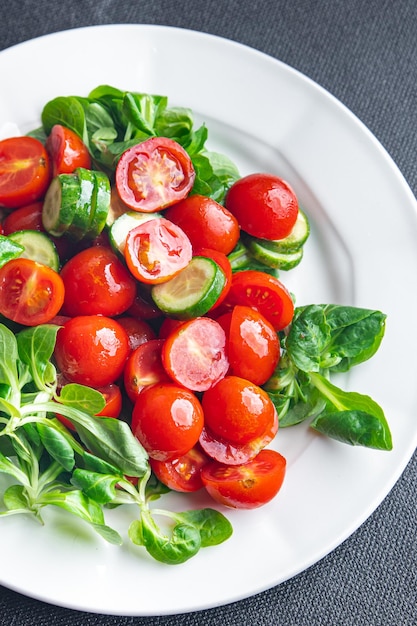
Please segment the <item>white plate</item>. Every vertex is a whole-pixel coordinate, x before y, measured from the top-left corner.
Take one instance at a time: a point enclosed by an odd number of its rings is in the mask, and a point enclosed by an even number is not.
[[[315,563],[347,538],[376,508],[399,477],[417,445],[415,362],[417,335],[409,332],[408,316],[417,309],[417,290],[410,288],[417,273],[417,231],[416,202],[395,165],[378,142],[352,114],[322,88],[289,67],[252,49],[209,35],[167,27],[130,25],[92,27],[55,34],[16,46],[0,53],[0,127],[12,121],[26,130],[37,125],[43,103],[60,94],[86,95],[93,87],[105,82],[121,88],[166,94],[171,104],[192,107],[198,121],[207,121],[211,146],[232,156],[243,173],[262,170],[279,173],[290,181],[311,218],[313,232],[302,264],[288,275],[287,285],[297,294],[299,303],[336,302],[380,309],[388,314],[386,337],[377,355],[341,381],[346,388],[369,394],[384,407],[393,432],[394,450],[388,453],[349,447],[314,435],[303,426],[278,433],[275,446],[288,458],[287,480],[274,502],[254,512],[229,511],[235,534],[226,544],[205,550],[182,566],[171,567],[155,563],[127,540],[123,548],[110,546],[65,514],[49,510],[45,528],[27,519],[8,518],[0,521],[2,540],[0,583],[27,595],[58,605],[93,612],[126,615],[156,615],[191,611],[233,602],[276,585]],[[107,520],[124,534],[134,510],[114,510]],[[190,497],[173,496],[172,506],[190,506]],[[201,494],[195,498],[195,506],[208,503]]]

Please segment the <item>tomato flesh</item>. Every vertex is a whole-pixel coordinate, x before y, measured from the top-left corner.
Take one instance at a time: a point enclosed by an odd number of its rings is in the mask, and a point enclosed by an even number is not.
[[[64,299],[65,286],[58,273],[46,266],[29,259],[18,258],[10,261],[0,268],[0,313],[9,319],[26,326],[33,326],[49,322],[61,309]]]
[[[236,466],[228,466],[214,461],[204,466],[201,472],[202,481],[206,489],[213,499],[221,504],[232,508],[247,509],[257,508],[272,500],[280,490],[284,480],[286,471],[286,459],[279,453],[273,450],[261,450],[254,459],[247,463]]]
[[[185,454],[195,446],[203,428],[204,419],[202,407],[196,396],[190,391],[183,389],[172,383],[159,383],[142,390],[137,399],[132,414],[132,431],[146,450],[150,457],[162,461],[173,460]]]
[[[41,142],[34,138],[27,136],[7,138],[0,142],[0,206],[12,209],[34,202],[42,198],[46,191],[51,177],[51,167],[49,155]]]
[[[128,234],[124,253],[127,265],[133,276],[140,281],[149,284],[157,284],[168,280],[177,274],[188,265],[192,257],[192,248],[189,239],[179,227],[164,218],[154,218],[132,229]]]
[[[128,149],[121,155],[116,170],[116,187],[121,200],[131,209],[144,212],[152,212],[161,210],[186,197],[193,186],[195,174],[191,160],[186,151],[176,142],[167,138],[153,137]]]
[[[224,331],[216,321],[206,317],[198,317],[180,325],[166,338],[162,351],[162,361],[167,372],[177,383],[191,390],[200,392],[208,389],[227,374],[229,366],[225,348],[226,340]]]
[[[204,487],[201,477],[201,469],[209,462],[209,458],[197,445],[184,455],[176,459],[169,461],[160,461],[151,458],[150,463],[152,470],[158,479],[165,485],[173,490],[181,492],[196,492]]]
[[[225,301],[228,306],[243,305],[252,307],[256,309],[271,323],[275,330],[282,330],[289,325],[292,320],[294,313],[294,305],[291,295],[283,283],[276,278],[270,275],[257,270],[244,270],[234,274],[231,287]]]

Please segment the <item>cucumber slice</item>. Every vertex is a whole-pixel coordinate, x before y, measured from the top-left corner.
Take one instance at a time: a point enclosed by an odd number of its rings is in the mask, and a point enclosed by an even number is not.
[[[109,240],[112,247],[115,252],[124,258],[124,250],[127,236],[130,230],[143,223],[149,220],[162,217],[161,213],[143,213],[135,211],[127,211],[115,220],[109,230]]]
[[[77,241],[82,239],[86,234],[88,230],[94,208],[94,201],[96,193],[96,180],[95,173],[89,169],[81,168],[77,168],[74,173],[78,177],[79,183],[79,194],[76,203],[72,221],[68,229],[68,233],[72,239]]]
[[[60,174],[52,180],[45,196],[42,213],[42,220],[45,230],[52,235],[57,237],[61,236],[67,231],[71,224],[74,216],[76,204],[80,194],[80,182],[78,178],[75,174]]]
[[[87,236],[91,238],[95,238],[100,235],[105,226],[109,211],[111,198],[111,187],[109,179],[105,173],[98,171],[92,172],[95,179],[95,186],[94,195],[92,201],[92,207],[91,218],[88,227]]]
[[[10,260],[20,257],[24,250],[24,247],[11,239],[10,236],[2,235],[0,233],[0,268],[4,265]]]
[[[225,276],[219,265],[211,259],[195,255],[185,269],[168,281],[154,286],[151,291],[151,295],[155,303],[161,311],[172,317],[182,320],[186,320],[201,316],[208,312],[220,296],[226,281]]]
[[[59,271],[60,262],[58,253],[54,244],[48,236],[43,232],[32,230],[21,230],[10,234],[9,238],[17,244],[23,247],[23,249],[19,257],[33,260],[50,267],[55,271]]]
[[[260,242],[264,240],[254,239],[246,243],[250,252],[254,259],[268,267],[287,271],[294,268],[301,262],[303,255],[303,249],[302,247],[294,251],[288,251],[282,252],[268,248],[260,243]]]
[[[279,240],[270,240],[253,238],[265,248],[281,253],[294,252],[302,247],[308,238],[310,233],[310,227],[308,219],[305,213],[299,208],[296,222],[290,234],[286,238]]]

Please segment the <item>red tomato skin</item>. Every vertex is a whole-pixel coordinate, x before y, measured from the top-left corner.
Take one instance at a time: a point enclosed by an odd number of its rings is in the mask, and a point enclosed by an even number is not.
[[[22,230],[32,230],[43,231],[44,229],[42,223],[42,212],[43,202],[39,201],[31,204],[20,207],[12,211],[4,218],[3,223],[4,234],[7,235]]]
[[[203,394],[202,404],[205,415],[205,425],[215,436],[237,445],[247,444],[254,439],[259,437],[272,426],[275,420],[275,408],[267,393],[263,389],[247,380],[236,376],[228,375]]]
[[[150,464],[153,472],[160,481],[169,488],[176,491],[186,493],[198,491],[204,487],[201,477],[201,470],[210,460],[208,456],[203,452],[201,448],[197,445],[184,455],[176,459],[169,461],[160,461],[150,458]]]
[[[90,386],[94,388],[100,388],[115,382],[122,374],[129,352],[129,344],[126,332],[116,320],[102,315],[73,316],[58,332],[54,354],[58,368],[69,381]]]
[[[191,392],[172,383],[158,383],[143,390],[139,395],[134,406],[132,414],[132,431],[148,453],[150,457],[162,461],[169,461],[184,455],[197,444],[204,422],[204,417],[202,407],[196,396]]]
[[[152,327],[146,321],[134,317],[125,315],[116,319],[125,330],[128,336],[130,350],[132,351],[142,344],[156,338],[156,334]]]
[[[160,339],[152,339],[139,345],[129,356],[125,366],[123,375],[124,379],[124,387],[127,395],[132,402],[136,401],[138,396],[146,387],[159,382],[172,382],[165,369],[162,363],[162,348],[164,341]]]
[[[289,235],[296,221],[298,213],[298,201],[294,192],[288,183],[282,179],[271,174],[253,173],[240,179],[233,184],[226,195],[225,206],[237,219],[242,230],[255,237],[274,240],[285,238]]]
[[[200,392],[207,390],[224,377],[229,369],[229,365],[226,353],[226,339],[224,331],[216,321],[206,317],[199,317],[183,323],[176,328],[166,339],[162,351],[162,361],[168,374],[176,383],[193,391]]]
[[[291,323],[294,313],[294,304],[290,293],[283,283],[273,276],[257,270],[245,270],[233,274],[232,284],[228,294],[225,300],[224,305],[230,308],[236,305],[241,305],[250,306],[256,309],[271,323],[275,330],[279,331],[285,328]]]
[[[63,313],[70,316],[99,314],[111,317],[124,313],[132,304],[136,295],[136,283],[123,264],[111,250],[104,246],[95,246],[81,251],[69,260],[63,267],[60,273],[65,285],[65,298],[63,308]]]
[[[131,316],[146,321],[155,320],[159,320],[163,315],[162,313],[154,303],[147,292],[147,287],[137,281],[135,298],[132,304],[125,313]]]
[[[124,253],[127,266],[134,277],[141,282],[152,285],[164,282],[175,276],[188,265],[192,257],[192,249],[190,241],[184,232],[177,226],[164,218],[155,218],[132,229],[127,235]]]
[[[0,205],[11,210],[40,200],[45,194],[51,178],[51,165],[49,156],[43,144],[37,139],[27,136],[7,138],[0,142]]]
[[[91,158],[87,148],[79,136],[72,130],[56,123],[52,128],[46,142],[45,146],[51,158],[53,176],[65,173],[72,173],[78,167],[91,169]]]
[[[251,462],[238,466],[228,466],[214,461],[202,467],[201,477],[207,491],[216,502],[228,507],[242,509],[253,509],[264,505],[272,500],[280,490],[284,481],[286,472],[286,459],[278,452],[268,449],[263,449]]]
[[[0,268],[0,313],[9,319],[26,326],[33,326],[49,322],[61,309],[64,299],[65,287],[60,275],[51,268],[29,259],[18,258],[11,260]]]
[[[115,178],[118,194],[124,204],[132,209],[143,212],[152,212],[159,211],[186,197],[191,190],[195,179],[195,172],[190,158],[186,151],[176,142],[170,139],[161,137],[153,137],[128,149],[121,155],[116,170]]]
[[[279,361],[280,355],[280,345],[277,333],[270,322],[258,311],[251,307],[236,305],[230,315],[227,347],[231,374],[249,380],[259,386],[264,384],[272,375]]]
[[[224,301],[231,287],[233,274],[231,264],[226,254],[210,248],[199,248],[194,251],[194,255],[206,257],[212,259],[219,265],[223,272],[225,277],[225,284],[219,297],[210,310],[210,312],[218,308]]]
[[[239,241],[240,231],[238,220],[230,211],[212,199],[198,194],[194,194],[170,207],[165,213],[165,217],[181,227],[190,239],[193,249],[200,248],[212,248],[226,255],[230,253]]]

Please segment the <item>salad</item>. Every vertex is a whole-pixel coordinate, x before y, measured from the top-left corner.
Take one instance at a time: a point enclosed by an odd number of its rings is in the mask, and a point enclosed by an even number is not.
[[[42,522],[42,508],[53,504],[87,521],[105,540],[119,545],[123,538],[105,522],[106,508],[136,504],[139,517],[128,526],[129,539],[161,562],[178,565],[193,556],[203,547],[220,544],[233,534],[226,508],[254,509],[275,498],[285,480],[286,460],[279,452],[279,430],[307,420],[313,431],[348,444],[391,450],[391,433],[381,407],[367,395],[341,390],[331,378],[373,357],[383,339],[386,317],[381,311],[324,303],[299,307],[285,285],[285,274],[300,263],[309,234],[308,212],[300,207],[295,192],[285,180],[266,172],[242,176],[227,156],[208,150],[206,125],[195,128],[191,110],[169,106],[165,96],[127,92],[103,84],[86,96],[60,96],[44,105],[40,127],[25,135],[0,141],[0,204],[2,211],[0,242],[0,471],[12,478],[3,494],[3,515],[29,514]],[[155,501],[171,490],[190,494],[204,489],[213,506],[197,509],[178,512],[155,507]]]

